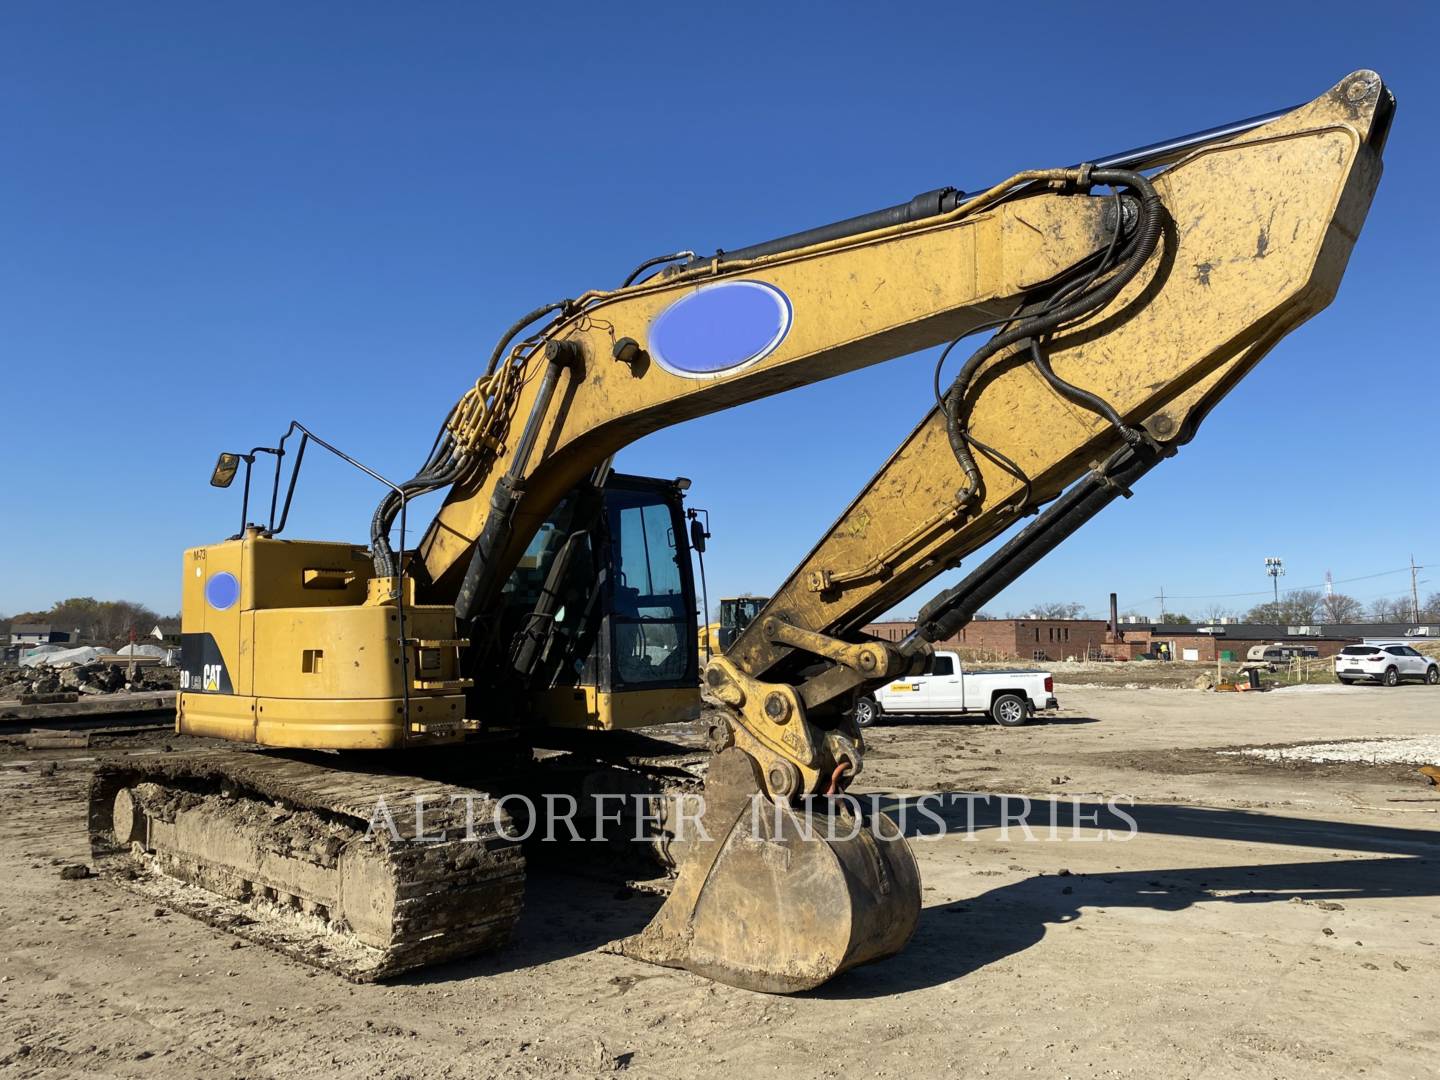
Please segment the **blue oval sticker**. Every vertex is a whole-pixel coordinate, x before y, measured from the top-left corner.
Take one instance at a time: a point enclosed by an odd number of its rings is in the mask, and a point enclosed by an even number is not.
[[[786,338],[792,323],[792,306],[788,297],[779,289],[760,281],[733,281],[705,285],[670,305],[653,320],[647,333],[650,356],[666,370],[683,377],[701,379],[717,378],[734,373],[772,353]]]
[[[240,588],[237,578],[229,572],[220,572],[211,576],[206,583],[205,593],[208,604],[218,610],[225,610],[234,604],[239,597]]]

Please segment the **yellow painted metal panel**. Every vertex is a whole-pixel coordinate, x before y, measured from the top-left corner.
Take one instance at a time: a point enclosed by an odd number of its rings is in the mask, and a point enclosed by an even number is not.
[[[409,741],[401,713],[401,704],[398,698],[349,700],[343,699],[308,700],[262,697],[257,700],[256,742],[266,746],[350,750],[398,749]],[[463,700],[426,702],[432,710],[460,719],[463,709]]]
[[[694,688],[631,690],[599,694],[601,724],[608,729],[625,729],[697,719],[702,705],[698,686]]]
[[[535,712],[542,723],[557,727],[576,727],[605,730],[625,729],[695,719],[700,715],[700,688],[662,688],[599,693],[592,685],[572,688],[557,688],[534,695]]]
[[[255,699],[250,696],[182,692],[177,695],[177,714],[176,729],[178,733],[252,743],[255,737]]]
[[[314,541],[293,541],[256,537],[244,541],[249,556],[241,603],[247,609],[315,607],[332,607],[359,604],[365,600],[367,583],[374,571],[366,551],[351,544]]]

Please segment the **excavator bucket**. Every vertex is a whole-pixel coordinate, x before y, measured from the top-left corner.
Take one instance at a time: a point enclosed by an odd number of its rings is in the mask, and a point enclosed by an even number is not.
[[[768,993],[791,993],[815,988],[846,969],[899,953],[914,932],[920,909],[919,875],[914,857],[896,825],[888,817],[864,815],[853,800],[824,800],[829,805],[808,814],[773,802],[764,792],[757,764],[745,751],[732,747],[715,756],[707,776],[704,803],[670,897],[643,932],[617,943],[614,950],[635,959],[688,971],[734,986]]]

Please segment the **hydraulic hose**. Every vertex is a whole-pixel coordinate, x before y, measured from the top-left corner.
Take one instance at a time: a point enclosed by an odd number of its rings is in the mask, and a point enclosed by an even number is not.
[[[470,455],[457,451],[454,439],[443,424],[425,463],[413,478],[400,485],[407,499],[428,493],[453,484],[464,475],[471,462]],[[389,539],[389,532],[402,503],[397,493],[389,491],[382,499],[372,516],[370,531],[373,564],[378,577],[394,577],[398,571],[398,560]],[[567,299],[543,305],[524,315],[507,329],[493,350],[486,367],[485,379],[493,375],[508,346],[522,330],[547,314],[568,309],[573,302]]]
[[[1001,350],[1028,339],[1033,341],[1107,305],[1139,272],[1156,249],[1163,229],[1162,203],[1152,184],[1142,174],[1122,169],[1092,169],[1087,178],[1089,184],[1108,184],[1133,190],[1139,197],[1135,236],[1118,271],[1098,285],[1085,288],[1072,299],[1020,321],[994,335],[966,361],[943,399],[948,439],[965,475],[965,483],[956,496],[961,506],[968,504],[978,492],[982,478],[971,448],[973,441],[961,412],[965,395],[981,365]],[[1042,375],[1063,383],[1048,368],[1048,363],[1041,365]],[[1076,400],[1088,408],[1095,404],[1110,408],[1096,397],[1093,402]],[[1081,395],[1087,393],[1065,383],[1069,390]],[[1107,419],[1119,420],[1111,408]]]
[[[645,271],[653,267],[667,263],[695,257],[695,252],[687,249],[665,255],[654,257],[643,262],[633,269],[622,283],[622,288],[630,286]]]
[[[488,361],[485,374],[488,376],[493,374],[510,342],[527,326],[549,313],[562,310],[570,306],[572,302],[567,299],[543,305],[528,313],[515,322],[499,340]]]

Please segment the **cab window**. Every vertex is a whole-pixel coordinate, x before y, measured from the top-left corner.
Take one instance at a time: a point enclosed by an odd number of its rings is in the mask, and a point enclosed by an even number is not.
[[[931,661],[929,674],[937,676],[949,676],[955,674],[953,657],[935,654]]]
[[[687,629],[689,617],[671,507],[652,493],[611,492],[606,495],[610,540],[616,561],[612,644],[617,678],[625,685],[663,682],[684,676],[693,643]]]

